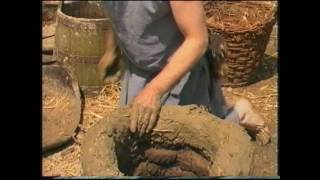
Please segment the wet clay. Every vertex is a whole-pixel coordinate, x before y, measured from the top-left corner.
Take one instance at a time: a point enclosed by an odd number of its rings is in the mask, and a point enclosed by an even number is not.
[[[80,91],[76,80],[72,78],[66,69],[58,65],[43,65],[42,68],[43,72],[42,81],[42,145],[43,151],[51,150],[61,145],[69,140],[73,136],[74,132],[80,121],[81,107]]]
[[[113,176],[126,175],[130,176],[134,175],[141,176],[228,176],[249,175],[252,158],[253,147],[247,134],[243,128],[233,123],[223,121],[203,109],[193,105],[183,106],[177,106],[167,105],[162,108],[157,124],[151,133],[141,137],[129,131],[129,112],[127,108],[116,109],[112,114],[98,122],[96,125],[89,129],[82,143],[81,152],[81,159],[83,170],[83,175],[88,176]]]

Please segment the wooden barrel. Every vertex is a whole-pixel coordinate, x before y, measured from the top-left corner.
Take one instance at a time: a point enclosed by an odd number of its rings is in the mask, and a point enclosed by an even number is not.
[[[99,87],[104,85],[103,80],[100,78],[97,65],[100,59],[105,52],[106,43],[104,39],[108,39],[106,31],[112,31],[110,23],[110,20],[104,12],[101,2],[90,1],[92,2],[84,1],[79,1],[66,4],[68,3],[61,4],[57,11],[57,24],[55,36],[55,45],[54,56],[68,68],[75,77],[76,77],[81,88],[91,87]]]
[[[81,101],[80,92],[77,81],[71,77],[67,69],[47,59],[51,58],[49,56],[43,57],[42,76],[42,145],[43,151],[51,150],[65,143],[71,138],[75,131],[80,121],[81,115]]]

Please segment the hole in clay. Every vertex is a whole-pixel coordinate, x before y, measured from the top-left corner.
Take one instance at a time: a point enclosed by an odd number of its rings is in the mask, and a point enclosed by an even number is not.
[[[115,140],[115,149],[118,162],[118,169],[127,176],[208,176],[210,163],[206,158],[199,154],[195,148],[190,147],[182,145],[175,145],[164,141],[168,141],[163,138],[164,144],[153,144],[150,136],[139,137],[135,135],[131,134],[126,137]]]

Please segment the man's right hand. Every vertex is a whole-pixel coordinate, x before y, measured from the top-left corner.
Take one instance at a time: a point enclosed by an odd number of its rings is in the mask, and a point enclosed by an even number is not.
[[[157,90],[152,88],[151,89],[148,85],[137,95],[139,96],[135,97],[130,106],[130,129],[132,133],[138,132],[141,137],[144,133],[149,133],[154,127],[155,126],[158,119],[158,115],[160,111],[161,105],[160,100],[161,96]]]

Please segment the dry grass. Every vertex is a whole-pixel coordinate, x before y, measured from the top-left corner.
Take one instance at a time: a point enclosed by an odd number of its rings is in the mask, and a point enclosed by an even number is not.
[[[43,158],[43,166],[42,172],[43,176],[81,176],[82,170],[80,160],[80,149],[81,141],[85,134],[87,129],[91,127],[103,117],[107,116],[111,111],[118,107],[118,103],[120,90],[119,82],[115,84],[109,84],[103,87],[100,91],[96,96],[85,97],[85,104],[83,112],[83,121],[79,132],[75,136],[75,141],[80,143],[74,143],[60,151]]]
[[[82,172],[82,170],[80,160],[80,147],[78,144],[74,144],[57,153],[51,155],[45,158],[43,158],[42,164],[42,175],[45,176],[80,176]]]
[[[85,134],[87,129],[94,125],[95,123],[103,117],[108,115],[113,109],[117,108],[119,97],[120,89],[119,82],[114,84],[109,84],[105,86],[94,96],[86,96],[85,94],[82,124],[79,125],[80,131],[75,135],[74,140],[81,143],[81,139]],[[53,152],[49,156],[43,157],[42,166],[42,176],[81,176],[82,170],[80,160],[80,144],[76,143],[72,143],[72,144],[62,148],[57,152]],[[50,8],[44,8],[44,19],[42,29],[43,36],[48,36],[53,35],[56,27],[54,9],[57,8],[53,6]],[[54,37],[51,37],[43,40],[43,47],[53,47]],[[45,107],[49,108],[49,101],[51,106],[52,102],[48,99]]]
[[[272,130],[275,134],[276,132],[275,122],[278,120],[273,115],[277,115],[278,103],[278,94],[277,79],[278,77],[276,75],[271,78],[252,85],[244,88],[223,88],[225,95],[226,96],[228,101],[232,104],[236,101],[237,98],[242,97],[243,97],[249,100],[254,106],[260,114],[264,117],[266,121],[268,126],[271,127]]]
[[[105,116],[109,113],[116,108],[118,108],[118,103],[120,91],[120,86],[117,82],[116,84],[109,84],[103,87],[98,94],[99,95],[89,97],[85,97],[85,105],[83,115],[83,127],[88,128],[92,126],[95,122]]]
[[[239,88],[223,88],[225,94],[228,99],[237,98],[240,96],[248,98],[253,104],[257,110],[267,121],[267,123],[271,128],[274,138],[277,136],[277,112],[278,106],[277,73],[271,78],[258,82],[250,86]],[[106,116],[116,108],[118,107],[120,88],[119,84],[108,84],[99,91],[96,96],[85,96],[85,104],[83,114],[83,121],[79,132],[75,136],[75,140],[80,143],[87,130],[103,117]],[[80,144],[76,143],[72,143],[71,145],[67,146],[57,152],[42,158],[43,159],[42,174],[45,176],[80,176],[82,172],[80,157]],[[276,148],[273,146],[268,147],[262,150],[257,159],[262,159],[256,163],[260,164],[257,168],[255,175],[275,175],[276,163]],[[277,56],[277,45],[276,41],[277,37],[277,33],[273,33],[270,39],[274,41],[269,42],[269,47],[266,52],[272,56]],[[51,34],[52,30],[45,23],[44,30],[44,34]]]
[[[223,1],[205,1],[204,4],[204,8],[206,13],[208,26],[213,27],[217,29],[235,32],[242,31],[246,31],[255,29],[258,27],[264,26],[265,23],[271,19],[273,19],[273,15],[277,6],[276,2],[264,1],[235,1],[231,2]]]
[[[80,144],[74,143],[56,153],[43,158],[43,176],[80,176],[82,172],[80,157],[80,153],[81,140],[84,136],[87,130],[103,117],[106,116],[118,107],[118,103],[120,90],[119,84],[111,84],[105,86],[96,96],[86,97],[85,100],[85,105],[83,115],[83,121],[80,132],[76,135],[75,139],[80,142]],[[223,88],[225,94],[227,99],[242,97],[248,98],[253,104],[258,111],[265,118],[268,125],[272,127],[271,129],[274,139],[277,135],[276,129],[277,117],[277,110],[278,106],[277,101],[277,76],[273,76],[272,78],[247,87],[239,88]],[[267,175],[274,174],[273,170],[275,167],[271,168],[271,165],[276,165],[270,161],[270,157],[265,157],[265,161],[270,163],[270,167],[262,166],[269,169],[264,170]]]

